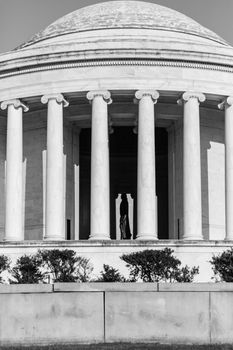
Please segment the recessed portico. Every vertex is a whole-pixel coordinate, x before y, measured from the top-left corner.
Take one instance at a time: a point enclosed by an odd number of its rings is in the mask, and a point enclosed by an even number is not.
[[[44,194],[45,235],[46,240],[69,239],[92,239],[97,240],[116,239],[116,230],[115,197],[121,193],[128,193],[132,195],[134,226],[133,239],[148,240],[162,238],[196,240],[203,239],[202,224],[202,214],[203,191],[201,191],[201,144],[200,131],[202,108],[206,111],[213,108],[217,111],[217,105],[223,97],[219,96],[215,100],[209,96],[205,102],[202,92],[176,92],[149,90],[108,91],[96,90],[86,93],[91,100],[90,105],[85,93],[72,93],[54,94],[42,97],[42,102],[54,101],[60,113],[48,105],[45,110],[40,101],[40,97],[22,99],[32,109],[40,107],[45,113],[44,121],[47,131],[47,159],[44,170],[45,174],[42,185],[45,189]],[[179,143],[185,150],[180,154],[175,151],[174,134],[181,130]],[[22,204],[15,207],[19,216],[24,217]],[[180,196],[183,204],[179,210],[179,205],[173,201]],[[182,190],[177,179],[177,174],[184,179]],[[16,127],[17,136],[22,135],[22,128]],[[13,240],[24,240],[23,234],[13,238]],[[179,97],[184,99],[180,106],[176,104]],[[67,152],[69,143],[72,143],[72,152]],[[68,105],[67,100],[71,105],[64,110],[64,103]],[[95,98],[99,99],[94,107],[93,104]],[[63,162],[66,153],[68,163]],[[135,104],[135,93],[139,103]],[[141,107],[140,102],[143,97],[145,98]],[[72,140],[66,134],[68,129]],[[58,137],[53,137],[55,129]],[[140,225],[147,222],[146,228]],[[110,95],[113,101],[109,105]],[[125,147],[120,148],[121,141]],[[147,143],[151,153],[146,148]],[[6,234],[5,240],[10,240]],[[60,158],[60,165],[56,159]],[[175,169],[178,165],[179,173]],[[191,100],[192,104],[186,105]],[[128,138],[127,143],[123,138]],[[54,143],[50,146],[51,139]],[[54,230],[55,225],[59,226]]]

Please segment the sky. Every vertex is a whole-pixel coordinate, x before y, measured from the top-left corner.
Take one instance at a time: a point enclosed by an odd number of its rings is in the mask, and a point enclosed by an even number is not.
[[[27,40],[32,36],[42,29],[46,28],[50,24],[59,18],[70,12],[77,10],[78,8],[105,1],[103,0],[0,0],[0,53],[9,51]],[[233,46],[233,0],[150,0],[149,2],[155,3],[169,7],[181,12],[194,19],[201,24],[215,32],[231,44]]]

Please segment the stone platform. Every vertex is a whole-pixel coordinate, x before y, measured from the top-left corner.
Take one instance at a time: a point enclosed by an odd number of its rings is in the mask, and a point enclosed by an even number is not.
[[[78,255],[88,258],[94,267],[93,273],[93,277],[97,276],[102,269],[104,264],[107,264],[119,269],[127,278],[128,274],[128,270],[125,265],[125,263],[119,258],[123,254],[148,249],[163,249],[167,247],[174,250],[174,255],[180,259],[183,265],[194,266],[199,266],[200,271],[195,280],[197,282],[212,282],[213,273],[209,261],[214,254],[218,254],[232,247],[232,241],[192,241],[170,240],[144,241],[140,240],[120,241],[115,240],[103,241],[92,241],[84,240],[82,241],[36,241],[10,242],[0,242],[0,254],[4,254],[10,256],[13,262],[20,256],[24,254],[31,254],[37,252],[38,249],[72,249],[76,251]]]

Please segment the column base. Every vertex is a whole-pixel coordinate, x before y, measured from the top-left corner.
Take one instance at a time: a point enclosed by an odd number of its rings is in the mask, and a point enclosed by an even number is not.
[[[181,239],[184,240],[193,240],[191,241],[200,240],[204,240],[203,236],[197,236],[191,235],[193,236],[185,236]]]
[[[23,242],[24,240],[24,238],[20,238],[20,239],[17,237],[11,237],[7,238],[3,238],[3,241],[6,242]]]
[[[48,241],[64,241],[67,240],[63,237],[59,236],[54,236],[48,237],[50,236],[46,236],[42,239]]]
[[[137,234],[136,240],[158,240],[158,237],[156,235],[144,234],[139,234],[138,236]]]
[[[90,235],[88,240],[110,240],[112,239],[108,236],[104,235]]]

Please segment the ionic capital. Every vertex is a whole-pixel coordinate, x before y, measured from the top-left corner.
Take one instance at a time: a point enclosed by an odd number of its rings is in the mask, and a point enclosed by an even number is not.
[[[55,101],[59,104],[63,104],[64,107],[68,107],[69,105],[68,101],[66,100],[65,100],[64,96],[60,93],[56,94],[47,94],[42,96],[41,99],[42,104],[47,104],[49,100],[57,100]]]
[[[138,90],[138,92],[137,90],[135,94],[136,102],[138,101],[136,100],[140,100],[144,97],[147,96],[151,97],[152,100],[154,104],[156,104],[159,97],[159,92],[155,90]]]
[[[109,91],[105,90],[97,90],[95,91],[89,91],[86,96],[86,97],[90,102],[90,104],[92,100],[93,101],[95,97],[102,97],[104,101],[108,104],[111,104],[112,103],[111,94]]]
[[[8,108],[8,106],[13,105],[15,109],[17,109],[22,108],[24,112],[27,112],[29,110],[28,106],[23,103],[18,99],[10,99],[12,100],[7,100],[2,102],[0,106],[2,110],[4,110]]]
[[[233,105],[233,96],[230,96],[225,99],[219,104],[218,103],[218,108],[221,110],[223,110],[227,107],[229,107]]]
[[[205,95],[203,93],[190,91],[191,92],[187,92],[183,93],[182,97],[176,102],[180,105],[183,105],[183,103],[187,102],[191,99],[195,99],[199,102],[198,103],[204,102],[206,99]]]

